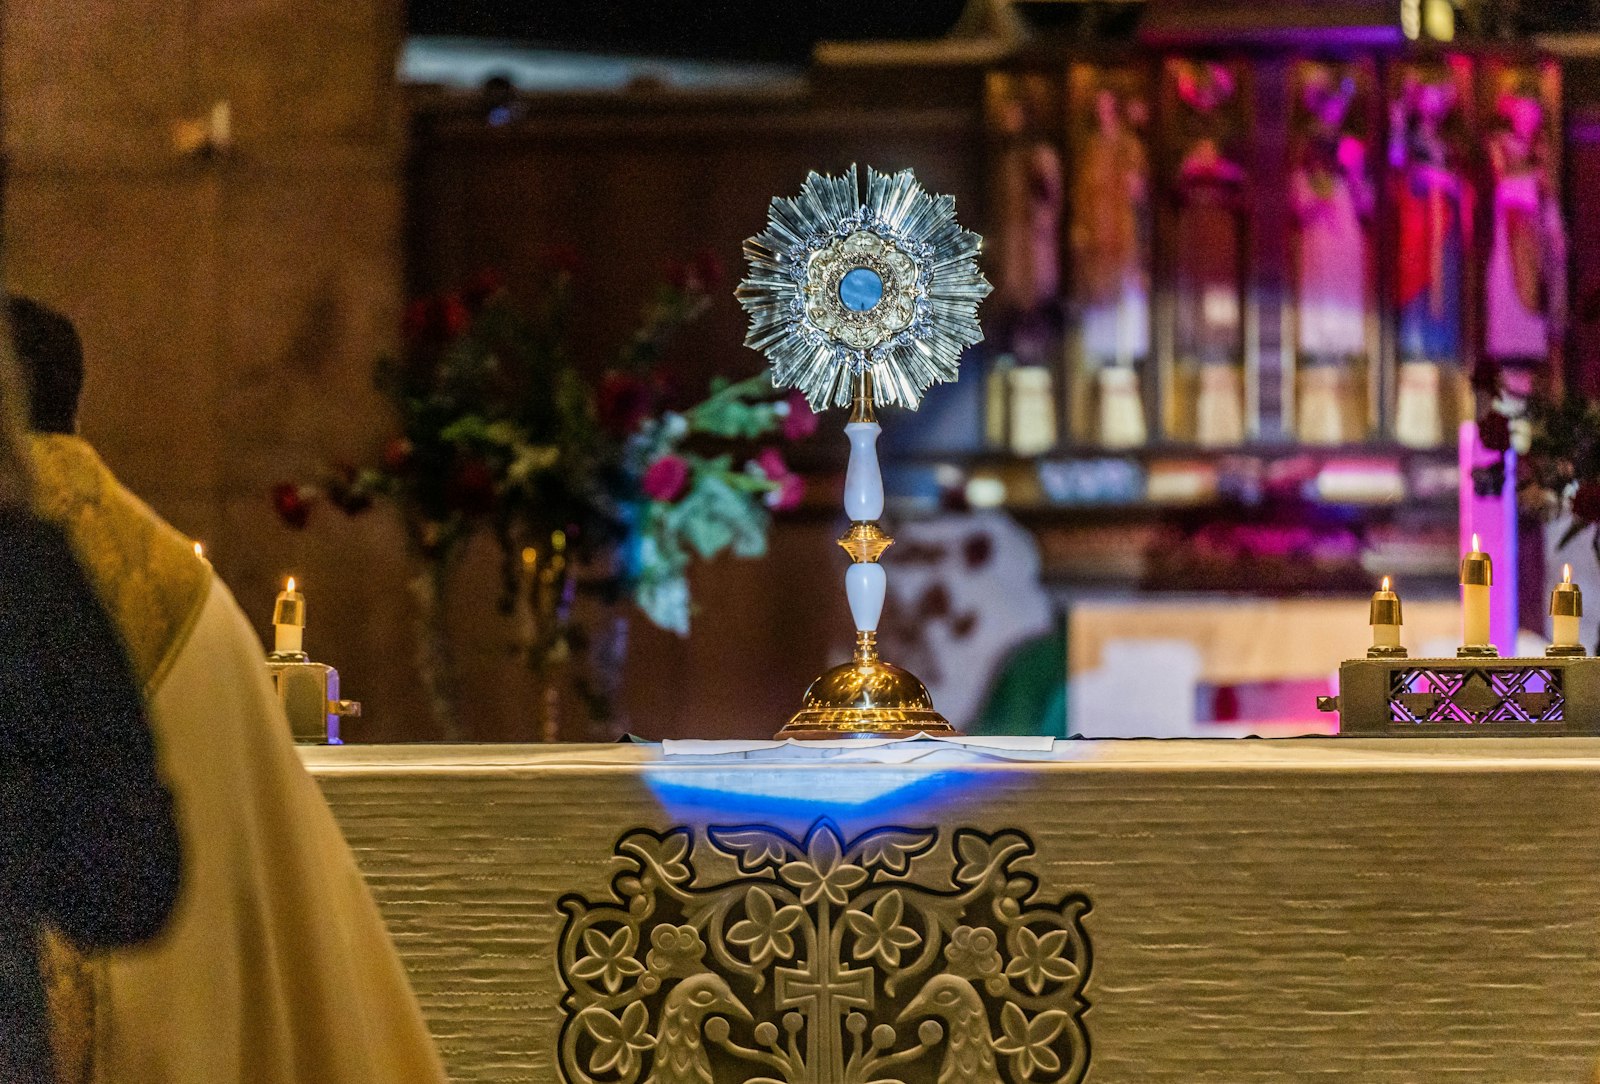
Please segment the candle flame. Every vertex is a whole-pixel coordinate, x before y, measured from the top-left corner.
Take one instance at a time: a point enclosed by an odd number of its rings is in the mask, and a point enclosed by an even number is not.
[[[193,542],[193,551],[196,557],[204,558],[204,547],[200,541],[197,540]]]
[[[1381,590],[1388,593],[1391,589],[1391,578],[1385,575],[1382,580]]]
[[[1480,551],[1479,535],[1477,533],[1473,533],[1471,537],[1471,550],[1475,553]]]
[[[292,576],[287,579],[286,590],[289,594],[295,592],[295,580]]]
[[[1563,583],[1567,584],[1571,584],[1571,568],[1570,564],[1563,564]]]

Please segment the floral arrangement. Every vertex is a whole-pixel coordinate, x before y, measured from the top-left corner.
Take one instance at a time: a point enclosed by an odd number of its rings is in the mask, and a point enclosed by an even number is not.
[[[1506,462],[1504,453],[1515,449],[1516,488],[1520,511],[1549,521],[1569,512],[1571,519],[1558,544],[1564,546],[1585,531],[1591,531],[1591,545],[1600,560],[1600,514],[1600,402],[1568,390],[1557,392],[1540,382],[1523,395],[1507,391],[1497,371],[1475,372],[1473,381],[1481,406],[1478,419],[1479,439],[1486,449],[1500,453],[1500,458],[1474,471],[1474,488],[1481,496],[1501,492],[1505,483]]]
[[[577,356],[566,333],[575,267],[570,255],[556,254],[527,301],[513,295],[494,273],[481,273],[456,291],[418,299],[405,311],[403,351],[379,363],[376,385],[393,404],[399,427],[370,464],[339,464],[316,484],[282,482],[272,493],[277,512],[289,527],[303,528],[320,500],[354,516],[385,500],[400,511],[412,554],[424,571],[415,586],[428,632],[423,673],[435,687],[450,667],[440,628],[441,594],[465,541],[482,532],[492,533],[502,553],[502,610],[528,614],[523,647],[536,670],[565,659],[583,638],[573,629],[572,606],[580,585],[610,599],[629,598],[658,626],[686,635],[692,609],[687,575],[695,558],[762,556],[772,513],[796,507],[804,487],[775,446],[760,447],[763,438],[803,439],[817,424],[802,396],[777,392],[766,373],[736,382],[718,378],[702,400],[675,409],[679,396],[661,358],[672,336],[703,314],[722,272],[707,255],[674,268],[646,305],[639,325],[608,366]],[[430,687],[438,715],[450,698],[447,690]]]

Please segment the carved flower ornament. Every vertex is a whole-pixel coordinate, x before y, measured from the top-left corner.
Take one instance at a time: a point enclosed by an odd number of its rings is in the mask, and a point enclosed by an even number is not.
[[[883,827],[849,838],[825,818],[798,837],[768,825],[630,831],[614,847],[620,864],[607,898],[564,897],[559,904],[567,917],[558,948],[564,1021],[557,1058],[564,1084],[893,1084],[930,1079],[947,1084],[1079,1084],[1089,1069],[1089,1043],[1083,1020],[1092,953],[1082,919],[1090,904],[1081,894],[1047,897],[1027,869],[1034,845],[1019,831]]]

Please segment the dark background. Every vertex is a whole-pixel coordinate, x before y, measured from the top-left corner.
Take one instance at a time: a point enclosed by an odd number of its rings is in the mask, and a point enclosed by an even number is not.
[[[580,50],[803,63],[819,40],[935,38],[950,30],[965,7],[963,0],[588,0],[408,0],[409,28],[413,34],[441,34],[501,38]],[[1460,30],[1471,36],[1494,38],[1600,29],[1600,0],[1460,0]],[[1134,31],[1143,4],[1137,0],[1025,0],[1016,6],[1026,19],[1044,28],[1089,36],[1120,36]],[[1254,7],[1234,0],[1188,0],[1189,6]],[[1310,8],[1319,0],[1289,0]]]
[[[804,61],[817,40],[938,37],[950,28],[961,12],[963,0],[806,0],[786,3],[689,0],[651,0],[644,2],[585,0],[533,3],[522,0],[412,0],[409,6],[411,32],[507,38],[584,50],[795,62]]]

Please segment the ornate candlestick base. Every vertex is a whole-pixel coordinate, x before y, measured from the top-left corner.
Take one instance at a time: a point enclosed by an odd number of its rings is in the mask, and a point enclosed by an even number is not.
[[[910,672],[877,658],[874,633],[860,633],[854,659],[825,672],[808,687],[803,706],[777,735],[778,739],[831,739],[853,737],[907,737],[922,733],[937,735],[956,734],[951,724],[934,709],[930,695],[923,683]]]

